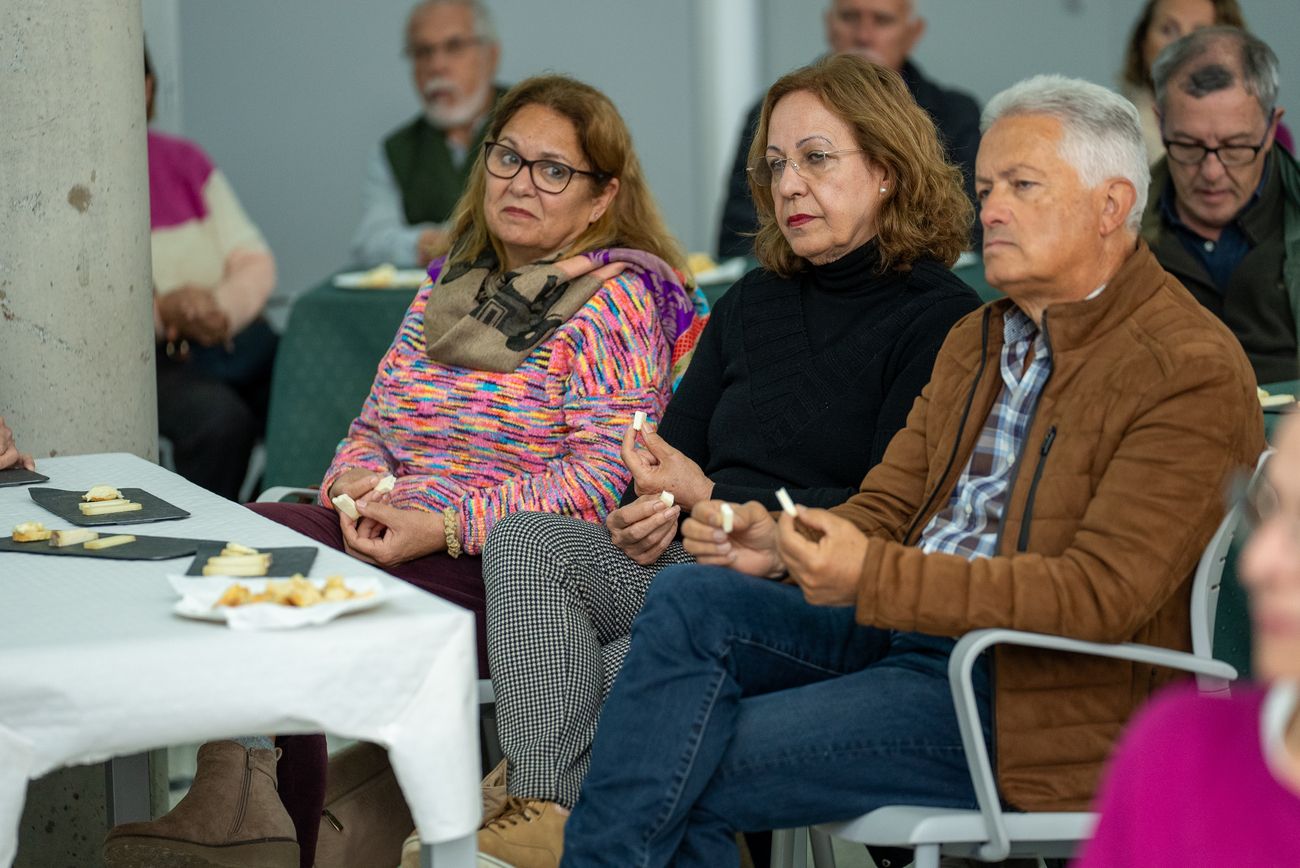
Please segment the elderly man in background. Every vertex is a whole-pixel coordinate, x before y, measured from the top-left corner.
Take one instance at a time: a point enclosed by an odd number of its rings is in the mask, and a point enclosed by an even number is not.
[[[975,157],[979,142],[979,107],[972,97],[962,92],[944,88],[927,78],[909,56],[925,32],[926,21],[916,13],[920,0],[833,0],[825,13],[826,39],[831,53],[853,53],[900,73],[917,103],[934,119],[950,160],[961,167],[969,194],[973,192],[972,181]],[[758,123],[761,99],[748,112],[727,187],[718,239],[719,257],[748,255],[758,223],[746,176],[749,150]]]
[[[446,235],[446,223],[466,183],[481,144],[488,117],[502,91],[493,82],[499,59],[499,47],[490,13],[483,0],[427,0],[415,6],[407,20],[405,53],[411,62],[414,82],[424,108],[421,114],[388,136],[373,154],[367,170],[362,218],[353,239],[352,254],[355,264],[367,267],[387,262],[399,266],[424,266],[439,252]]]
[[[719,501],[697,503],[682,532],[699,564],[669,567],[652,583],[623,668],[604,709],[585,786],[567,825],[563,866],[735,866],[734,829],[782,828],[848,818],[890,803],[974,808],[975,802],[946,674],[954,638],[972,629],[1002,627],[1103,642],[1130,641],[1179,649],[1190,647],[1189,590],[1198,557],[1224,512],[1220,495],[1227,479],[1252,464],[1264,446],[1262,419],[1248,362],[1231,334],[1162,269],[1137,232],[1150,178],[1138,116],[1131,103],[1097,85],[1053,76],[1023,81],[990,102],[976,170],[988,281],[1008,296],[958,321],[934,363],[932,379],[858,494],[832,510],[800,508],[776,521],[758,502],[739,506],[726,533]],[[1169,676],[1147,666],[1006,646],[977,666],[975,689],[1003,800],[1023,810],[1085,810],[1114,738],[1137,704]]]
[[[1166,47],[1153,66],[1157,105],[1167,155],[1153,170],[1153,193],[1142,231],[1163,266],[1178,277],[1196,299],[1222,319],[1241,342],[1261,383],[1298,379],[1297,324],[1300,319],[1300,167],[1285,150],[1274,145],[1283,111],[1276,107],[1279,77],[1277,56],[1263,41],[1241,30],[1220,27],[1199,30]]]

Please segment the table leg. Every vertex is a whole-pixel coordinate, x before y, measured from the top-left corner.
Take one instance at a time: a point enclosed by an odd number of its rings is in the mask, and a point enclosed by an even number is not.
[[[473,868],[476,858],[477,833],[473,833],[464,837],[452,840],[423,845],[421,849],[421,868]]]
[[[115,757],[106,764],[107,820],[109,828],[127,822],[147,821],[152,819],[150,803],[150,760],[148,751],[133,755]]]

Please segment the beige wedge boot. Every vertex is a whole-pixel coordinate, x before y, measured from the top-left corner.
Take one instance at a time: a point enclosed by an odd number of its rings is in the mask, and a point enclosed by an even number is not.
[[[299,850],[294,827],[278,796],[276,770],[277,751],[246,748],[230,740],[206,743],[199,750],[196,776],[189,792],[173,810],[158,820],[120,825],[109,832],[102,852],[107,868],[299,868]]]

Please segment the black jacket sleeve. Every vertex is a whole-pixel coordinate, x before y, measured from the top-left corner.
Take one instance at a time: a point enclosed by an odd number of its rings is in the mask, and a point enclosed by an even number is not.
[[[731,171],[727,178],[726,193],[717,242],[718,258],[725,258],[748,255],[752,252],[753,244],[752,233],[757,230],[757,218],[748,185],[747,173],[748,155],[757,127],[761,110],[761,101],[753,106],[746,117]]]

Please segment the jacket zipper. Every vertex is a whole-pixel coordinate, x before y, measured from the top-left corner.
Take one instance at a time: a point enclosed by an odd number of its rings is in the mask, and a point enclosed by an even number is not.
[[[1037,488],[1041,479],[1047,457],[1053,445],[1057,430],[1055,424],[1049,428],[1039,451],[1039,458],[1030,487],[1022,516],[1022,522],[1016,550],[1022,552],[1026,551],[1028,546],[1033,506],[1035,501]]]
[[[945,481],[951,470],[961,446],[962,436],[969,417],[977,389],[987,366],[988,332],[991,312],[986,308],[983,314],[983,324],[981,350],[981,361],[969,391],[952,450],[946,466],[935,487],[925,501],[907,531],[903,539],[905,545],[910,544],[912,535],[943,487]]]
[[[1006,489],[1003,519],[1000,523],[994,550],[994,556],[1001,553],[1006,523],[1005,519],[1006,509],[1010,504],[1026,452],[1026,445],[1022,443],[1020,451],[1017,455],[1010,480]],[[1032,430],[1043,392],[1045,391],[1052,374],[1050,367],[1031,406],[1025,429],[1027,433]],[[1044,311],[1041,318],[1040,329],[1044,339],[1045,347],[1050,359],[1051,351],[1051,343],[1047,325],[1047,311]],[[1032,504],[1032,497],[1027,501],[1026,508]],[[1037,484],[1037,476],[1033,483]]]

